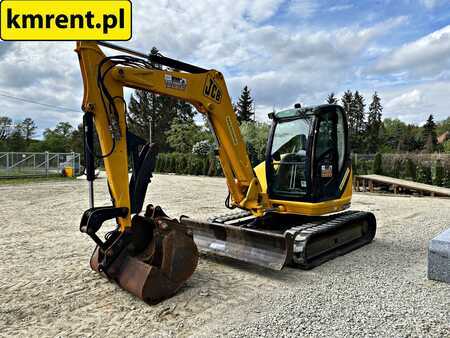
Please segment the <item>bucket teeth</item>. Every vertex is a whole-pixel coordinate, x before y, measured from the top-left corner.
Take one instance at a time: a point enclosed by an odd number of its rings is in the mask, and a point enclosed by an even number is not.
[[[188,280],[195,270],[198,262],[198,251],[193,239],[192,232],[181,225],[178,221],[169,218],[161,212],[157,217],[150,217],[134,216],[130,230],[117,236],[129,236],[128,241],[121,241],[128,243],[112,260],[108,262],[108,250],[104,251],[97,246],[91,260],[91,268],[115,281],[119,286],[147,302],[156,303],[172,296]]]

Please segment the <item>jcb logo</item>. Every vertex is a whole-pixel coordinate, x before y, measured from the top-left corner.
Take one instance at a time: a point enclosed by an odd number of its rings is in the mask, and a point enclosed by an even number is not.
[[[204,95],[207,97],[212,99],[218,103],[220,103],[222,98],[222,93],[220,89],[211,76],[208,76],[205,83],[204,88]]]

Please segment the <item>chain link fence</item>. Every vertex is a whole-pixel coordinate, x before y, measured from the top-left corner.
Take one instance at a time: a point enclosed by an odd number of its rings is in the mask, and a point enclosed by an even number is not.
[[[80,155],[79,153],[56,153],[44,152],[40,153],[26,152],[0,152],[0,178],[31,177],[45,177],[57,175],[61,175],[66,168],[72,168],[74,176],[81,174]]]

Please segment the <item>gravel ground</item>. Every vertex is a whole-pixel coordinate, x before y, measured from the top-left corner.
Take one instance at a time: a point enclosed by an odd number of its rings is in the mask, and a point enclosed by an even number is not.
[[[88,264],[93,245],[89,239],[78,232],[79,219],[87,204],[87,190],[86,181],[74,181],[8,186],[0,186],[1,215],[4,221],[0,245],[4,258],[0,263],[0,336],[182,336],[372,336],[395,337],[417,336],[450,337],[450,285],[426,280],[427,242],[450,225],[450,200],[443,199],[355,194],[352,208],[375,212],[379,226],[376,239],[372,244],[309,271],[286,268],[278,273],[227,259],[202,256],[198,268],[193,276],[176,296],[156,306],[149,306],[91,271]],[[168,214],[175,217],[185,214],[201,218],[224,211],[223,202],[226,192],[224,179],[157,175],[149,188],[148,202],[162,205]],[[104,180],[98,180],[96,200],[99,205],[109,203]]]

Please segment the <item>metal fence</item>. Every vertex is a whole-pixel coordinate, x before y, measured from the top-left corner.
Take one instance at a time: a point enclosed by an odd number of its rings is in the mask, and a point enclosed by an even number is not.
[[[80,153],[56,153],[44,152],[40,153],[24,152],[0,152],[0,178],[22,177],[45,176],[57,175],[61,174],[63,169],[67,167],[72,167],[75,175],[80,175]]]

